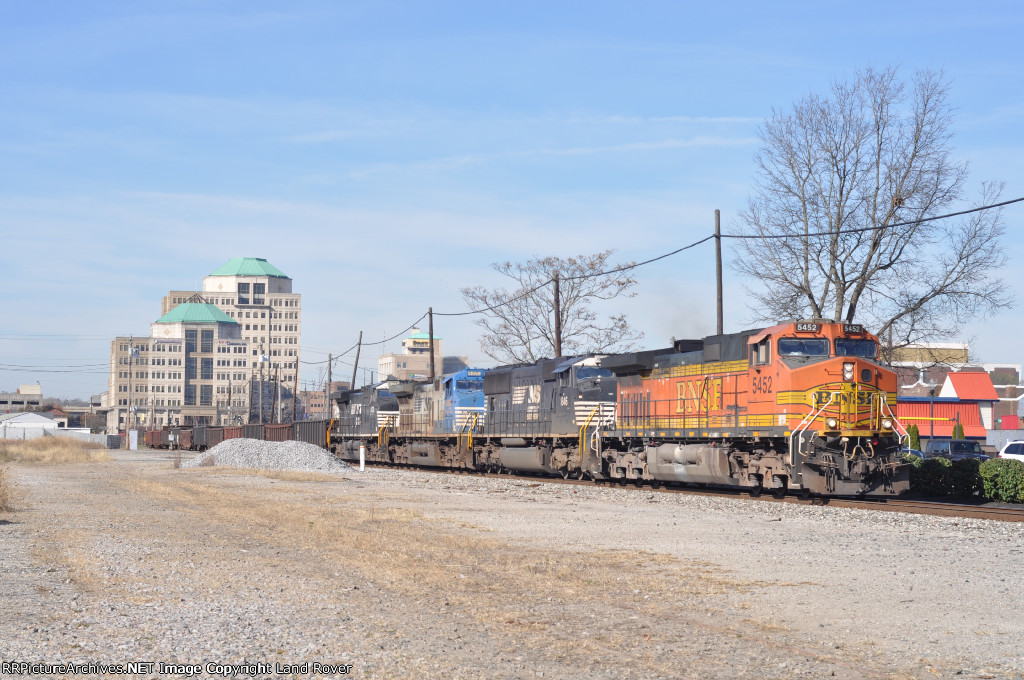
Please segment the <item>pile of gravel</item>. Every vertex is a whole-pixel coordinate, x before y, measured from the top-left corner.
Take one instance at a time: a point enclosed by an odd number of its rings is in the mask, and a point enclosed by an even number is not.
[[[226,440],[210,449],[182,462],[180,467],[187,468],[212,465],[242,468],[330,472],[340,472],[350,468],[347,464],[337,459],[329,452],[315,445],[297,441],[274,442],[243,438]]]

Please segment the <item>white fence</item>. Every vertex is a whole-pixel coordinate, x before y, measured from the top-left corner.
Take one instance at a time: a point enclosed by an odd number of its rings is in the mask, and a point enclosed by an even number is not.
[[[88,428],[27,427],[0,426],[0,439],[9,440],[23,440],[53,436],[70,437],[81,441],[94,443],[111,448],[107,434],[92,434]]]
[[[1024,430],[1015,429],[1017,430],[988,430],[986,437],[986,444],[995,447],[998,451],[1002,448],[1004,444],[1010,441],[1020,440],[1024,440]]]

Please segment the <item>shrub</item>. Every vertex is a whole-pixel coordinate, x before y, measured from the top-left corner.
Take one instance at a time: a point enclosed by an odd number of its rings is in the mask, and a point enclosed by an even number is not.
[[[955,440],[961,440],[965,439],[965,435],[963,426],[958,422],[954,427],[953,432],[951,438]]]
[[[942,496],[949,495],[951,491],[951,462],[944,458],[918,459],[913,463],[910,472],[910,483],[912,492],[927,496]]]
[[[982,490],[983,486],[979,472],[981,461],[977,459],[965,459],[952,462],[950,474],[950,495],[958,497],[972,497]]]
[[[982,483],[982,493],[986,498],[996,501],[1010,503],[1024,503],[1024,462],[1005,459],[993,459],[982,463],[979,470]]]
[[[14,510],[13,505],[13,492],[11,487],[11,483],[8,478],[7,468],[0,466],[0,512],[9,512]]]
[[[917,450],[921,450],[920,434],[918,426],[913,424],[907,428],[908,442],[908,447]]]

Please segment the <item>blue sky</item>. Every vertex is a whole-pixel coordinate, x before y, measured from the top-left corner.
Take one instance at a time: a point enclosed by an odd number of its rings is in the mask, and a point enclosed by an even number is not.
[[[1020,49],[1024,12],[1017,3],[906,3],[434,2],[175,2],[0,2],[0,262],[3,290],[0,349],[6,365],[51,367],[49,371],[0,371],[0,391],[39,380],[48,396],[86,396],[104,390],[110,338],[120,334],[146,334],[166,291],[194,286],[231,256],[265,257],[292,278],[303,297],[303,360],[318,361],[353,344],[361,329],[370,340],[399,332],[426,311],[463,311],[460,287],[499,284],[490,262],[615,249],[620,260],[646,259],[703,237],[713,230],[713,211],[721,208],[724,232],[734,231],[753,184],[758,125],[766,115],[865,66],[943,69],[951,81],[956,156],[970,162],[970,182],[1005,180],[1005,198],[1024,196],[1024,50]],[[650,347],[714,331],[713,251],[709,245],[640,269],[636,297],[607,311],[626,311]],[[1021,363],[1024,316],[1021,306],[971,328],[972,348],[982,361]],[[1006,210],[1007,281],[1024,305],[1022,206]],[[446,351],[486,365],[471,319],[435,320]],[[749,326],[742,281],[726,269],[726,330]],[[317,366],[307,364],[303,381],[318,379]]]

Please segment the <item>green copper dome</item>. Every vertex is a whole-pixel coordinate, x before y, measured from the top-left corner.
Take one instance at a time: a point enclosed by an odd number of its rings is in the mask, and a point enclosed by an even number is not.
[[[214,305],[198,303],[182,303],[157,320],[157,323],[229,323],[234,324],[239,323]]]
[[[210,274],[210,276],[266,276],[288,278],[285,274],[262,258],[231,258],[228,262]]]

